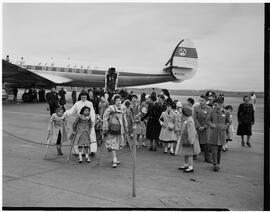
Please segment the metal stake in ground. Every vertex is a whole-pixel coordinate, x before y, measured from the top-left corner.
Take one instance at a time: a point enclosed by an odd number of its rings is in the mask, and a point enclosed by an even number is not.
[[[135,197],[136,197],[136,186],[135,181],[136,183],[135,179],[136,163],[136,137],[133,141],[133,179],[132,186],[133,184],[132,189],[132,196]]]

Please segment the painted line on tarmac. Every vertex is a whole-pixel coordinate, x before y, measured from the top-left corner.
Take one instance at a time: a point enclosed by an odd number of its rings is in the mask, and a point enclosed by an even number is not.
[[[22,112],[8,111],[3,111],[3,113],[19,114],[26,115],[30,115],[41,116],[45,116],[49,117],[49,114],[42,114],[32,113]]]

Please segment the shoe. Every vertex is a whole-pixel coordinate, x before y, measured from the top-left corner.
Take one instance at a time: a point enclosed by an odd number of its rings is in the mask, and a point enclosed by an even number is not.
[[[153,151],[153,148],[151,147],[150,146],[149,151]]]
[[[78,162],[80,163],[84,162],[83,161],[79,159]]]
[[[245,146],[245,144],[246,143],[242,142],[242,146]]]
[[[218,165],[214,165],[213,170],[216,172],[218,172],[220,168],[219,167]]]
[[[195,155],[193,155],[193,160],[197,160],[197,156]]]
[[[222,151],[225,152],[226,152],[226,148],[222,148]]]
[[[157,148],[153,148],[152,152],[153,151],[157,151]]]
[[[211,163],[213,162],[209,159],[205,159],[205,162],[210,163]]]
[[[183,171],[183,172],[187,173],[191,172],[195,172],[194,171],[193,167],[192,169],[188,168]]]
[[[112,160],[112,163],[120,164],[120,160],[119,162],[118,160],[114,162]]]
[[[91,159],[90,158],[86,158],[86,162],[89,163],[91,162]]]
[[[164,154],[167,154],[167,151],[164,151]]]
[[[179,170],[184,170],[188,169],[188,166],[182,166],[177,169]]]
[[[91,158],[94,158],[95,157],[95,153],[93,152],[91,152],[90,155]]]
[[[58,147],[57,149],[58,155],[63,155],[63,153],[61,149],[61,148]]]
[[[147,147],[148,146],[143,143],[142,145],[143,147]]]
[[[247,144],[248,147],[252,147],[250,143],[248,141]]]
[[[114,162],[112,165],[113,168],[116,168],[117,167],[117,163]]]
[[[171,152],[170,153],[171,156],[175,156],[175,153]]]

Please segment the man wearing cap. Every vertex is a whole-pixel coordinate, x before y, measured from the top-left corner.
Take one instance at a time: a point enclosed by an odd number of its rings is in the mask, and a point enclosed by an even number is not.
[[[205,162],[211,163],[210,154],[210,148],[208,144],[208,127],[207,118],[210,113],[212,109],[211,107],[206,104],[207,98],[205,95],[201,95],[199,100],[199,104],[194,107],[193,116],[198,136],[201,149],[204,154],[205,160]]]
[[[226,131],[229,127],[230,123],[230,118],[229,113],[225,111],[222,107],[223,103],[223,99],[220,97],[218,97],[215,102],[214,105],[214,109],[212,109],[208,116],[207,120],[209,127],[209,137],[208,142],[211,146],[212,157],[213,163],[213,170],[218,172],[220,163],[221,155],[221,150],[226,141]]]
[[[94,156],[96,151],[97,151],[96,136],[94,127],[95,125],[95,110],[94,110],[92,102],[87,100],[88,93],[87,92],[83,90],[80,94],[78,101],[73,105],[71,109],[67,110],[64,114],[64,117],[70,117],[68,116],[78,117],[80,114],[81,109],[85,106],[89,107],[90,109],[91,124],[92,128],[91,127],[90,137],[91,141],[90,148],[91,153],[89,154],[93,157]]]

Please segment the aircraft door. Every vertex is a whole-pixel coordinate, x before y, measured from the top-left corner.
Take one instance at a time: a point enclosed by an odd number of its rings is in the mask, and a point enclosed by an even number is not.
[[[116,70],[116,69],[112,67],[113,68],[108,68],[110,69],[106,72],[105,77],[105,91],[107,91],[111,93],[115,93],[113,92],[117,89],[118,81],[118,75],[119,75]]]

